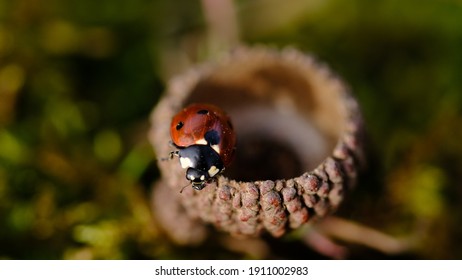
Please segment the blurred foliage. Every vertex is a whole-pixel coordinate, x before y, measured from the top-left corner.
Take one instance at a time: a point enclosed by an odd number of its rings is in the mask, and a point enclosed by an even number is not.
[[[201,1],[177,1],[119,0],[114,1],[0,0],[0,226],[0,258],[29,259],[48,259],[213,258],[247,258],[219,246],[220,241],[212,240],[201,248],[179,248],[169,242],[152,220],[149,205],[149,184],[158,177],[153,152],[146,139],[149,113],[162,93],[166,78],[194,63],[213,56],[207,45],[207,26]],[[311,53],[326,62],[348,82],[361,103],[368,127],[371,154],[368,168],[355,191],[338,214],[397,236],[416,237],[418,249],[411,258],[462,258],[462,245],[457,241],[462,233],[462,78],[462,2],[457,0],[427,1],[359,1],[295,1],[255,0],[234,2],[243,43],[282,46],[291,45]],[[298,248],[290,238],[274,242],[275,254],[287,258],[306,257],[297,250],[283,250],[279,247]],[[354,257],[387,257],[358,249]]]

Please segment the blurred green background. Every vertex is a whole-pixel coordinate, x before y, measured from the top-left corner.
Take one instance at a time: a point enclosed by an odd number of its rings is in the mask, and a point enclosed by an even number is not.
[[[149,186],[159,175],[154,161],[155,155],[146,138],[149,114],[162,93],[168,78],[195,63],[210,59],[237,42],[281,47],[289,45],[311,53],[328,64],[350,84],[362,107],[367,125],[370,155],[369,164],[356,190],[337,214],[394,236],[418,236],[415,251],[395,256],[387,256],[369,249],[351,245],[352,258],[416,258],[445,259],[462,258],[462,141],[462,0],[406,1],[329,0],[301,1],[252,0],[224,1],[218,6],[211,1],[85,0],[0,0],[0,259],[99,259],[252,258],[244,253],[237,253],[224,247],[213,236],[201,247],[179,247],[170,242],[152,220],[149,204]],[[274,258],[303,258],[320,257],[308,249],[303,253],[293,235],[276,241],[268,238]],[[220,5],[225,16],[216,18]]]

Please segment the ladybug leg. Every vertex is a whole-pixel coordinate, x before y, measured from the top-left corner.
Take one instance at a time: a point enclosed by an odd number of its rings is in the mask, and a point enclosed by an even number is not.
[[[174,158],[175,156],[178,157],[179,157],[179,151],[177,150],[175,151],[171,151],[169,154],[169,155],[168,159],[170,160]]]
[[[210,185],[211,184],[216,183],[218,186],[218,178],[214,176],[214,177],[209,178],[209,179],[204,182],[204,187],[206,187]]]
[[[179,157],[179,151],[177,150],[173,151],[171,151],[168,156],[169,157],[160,158],[160,161],[165,161],[172,160],[175,156],[178,157]],[[172,146],[170,147],[178,149],[179,147],[176,145],[171,141],[169,141],[169,146]]]
[[[169,157],[166,157],[160,158],[160,161],[167,161],[172,160],[176,155],[178,158],[179,154],[179,151],[171,151],[168,156]]]

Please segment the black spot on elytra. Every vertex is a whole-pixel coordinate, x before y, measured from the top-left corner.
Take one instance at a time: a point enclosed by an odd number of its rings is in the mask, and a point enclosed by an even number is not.
[[[180,121],[176,126],[176,130],[180,130],[184,125],[184,123]]]
[[[210,130],[206,132],[204,136],[205,139],[209,145],[215,145],[219,143],[220,141],[220,137],[217,131],[215,130]]]
[[[196,113],[199,114],[204,115],[208,114],[208,110],[204,109],[200,110]]]

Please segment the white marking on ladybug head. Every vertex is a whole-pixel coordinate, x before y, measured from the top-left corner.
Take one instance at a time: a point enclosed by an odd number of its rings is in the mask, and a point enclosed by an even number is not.
[[[217,168],[215,167],[217,166],[211,166],[208,171],[209,176],[212,177],[213,177],[221,171]]]
[[[195,144],[202,145],[207,145],[208,144],[206,140],[203,138],[198,140],[197,141],[196,139]]]
[[[193,163],[192,162],[189,158],[185,157],[181,157],[179,158],[180,160],[180,164],[183,169],[190,168],[188,167],[193,167]]]
[[[219,154],[220,154],[220,149],[218,144],[210,146]]]
[[[203,174],[200,178],[201,181],[204,181],[205,180],[205,176]]]

